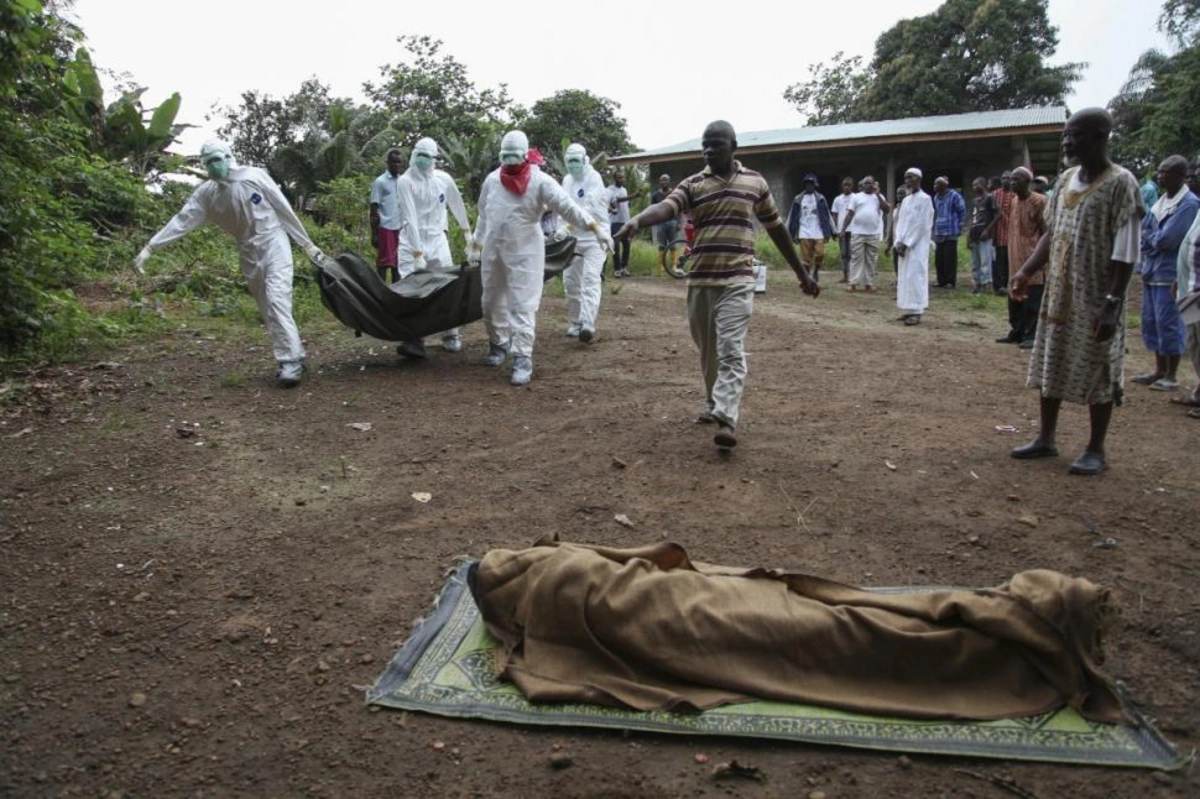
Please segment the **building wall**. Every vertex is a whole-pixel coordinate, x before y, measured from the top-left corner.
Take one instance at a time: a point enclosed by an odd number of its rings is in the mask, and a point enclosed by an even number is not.
[[[976,177],[989,178],[1024,162],[1031,150],[1037,151],[1034,167],[1045,166],[1038,161],[1048,161],[1044,153],[1056,151],[1057,136],[1041,137],[1036,141],[1002,135],[996,137],[937,142],[917,142],[892,146],[855,146],[802,151],[765,153],[740,153],[736,156],[746,167],[761,172],[767,180],[781,213],[786,215],[795,194],[799,193],[804,175],[811,172],[818,176],[821,192],[831,201],[839,192],[842,178],[848,176],[858,181],[867,174],[874,176],[892,199],[895,188],[903,185],[903,173],[915,165],[924,173],[923,187],[929,192],[936,177],[942,174],[948,178],[952,187],[969,197],[971,181]],[[670,174],[673,184],[703,169],[703,160],[698,156],[694,159],[649,164],[649,176],[656,186],[659,174]]]

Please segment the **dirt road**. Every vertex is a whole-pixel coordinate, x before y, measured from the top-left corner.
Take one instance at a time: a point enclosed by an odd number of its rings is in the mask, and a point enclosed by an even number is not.
[[[1109,474],[1091,480],[1066,475],[1067,458],[1022,464],[1005,453],[1030,436],[1037,397],[1023,386],[1026,354],[992,342],[1002,332],[998,314],[940,294],[921,327],[900,326],[890,294],[804,298],[776,272],[771,292],[757,304],[749,340],[750,372],[737,453],[718,457],[707,429],[691,422],[702,402],[697,360],[686,332],[681,284],[631,280],[604,298],[599,342],[589,348],[565,337],[561,298],[543,303],[534,383],[521,391],[477,363],[484,339],[479,325],[467,329],[467,352],[400,365],[388,346],[350,337],[327,320],[306,325],[312,371],[299,390],[274,389],[264,337],[193,328],[107,356],[111,361],[25,375],[1,385],[0,424],[0,794],[37,796],[699,795],[796,796],[1001,796],[1000,790],[954,769],[1005,775],[1039,796],[1197,796],[1200,777],[918,757],[907,767],[891,755],[775,743],[520,728],[369,710],[358,686],[371,683],[427,606],[455,556],[526,544],[547,532],[590,543],[633,545],[669,537],[706,561],[791,567],[858,584],[996,584],[1018,570],[1050,566],[1115,588],[1123,610],[1107,641],[1109,671],[1123,680],[1168,737],[1189,751],[1200,743],[1200,457],[1200,425],[1138,386],[1112,426]],[[715,783],[695,753],[752,762],[768,775],[766,784]],[[1065,409],[1060,444],[1073,457],[1086,439],[1086,412]],[[575,759],[563,772],[547,766],[555,743]],[[1134,336],[1131,369],[1149,362]]]

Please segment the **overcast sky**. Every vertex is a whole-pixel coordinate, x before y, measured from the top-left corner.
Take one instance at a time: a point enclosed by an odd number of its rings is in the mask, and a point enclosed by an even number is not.
[[[194,153],[219,124],[212,108],[237,103],[241,92],[253,89],[275,95],[291,94],[310,75],[331,86],[335,95],[362,100],[361,84],[378,80],[381,66],[403,60],[397,36],[422,33],[444,41],[444,49],[466,65],[479,88],[506,83],[513,98],[527,107],[563,88],[584,89],[619,102],[632,139],[641,148],[655,148],[697,137],[708,120],[726,118],[742,131],[800,127],[803,118],[781,97],[785,87],[808,76],[808,65],[842,50],[869,58],[877,35],[902,18],[928,14],[939,5],[938,0],[840,0],[836,2],[674,3],[630,2],[522,4],[457,0],[445,4],[365,0],[315,4],[274,0],[213,0],[179,3],[156,0],[76,0],[75,11],[97,64],[148,88],[145,98],[151,107],[176,90],[184,97],[178,120],[200,126],[184,135],[182,150]],[[1050,0],[1050,17],[1060,30],[1060,47],[1050,63],[1089,62],[1069,104],[1074,108],[1107,104],[1142,50],[1167,43],[1154,29],[1159,0]],[[737,56],[721,60],[711,54],[724,43],[735,47]],[[528,8],[547,9],[537,19]]]

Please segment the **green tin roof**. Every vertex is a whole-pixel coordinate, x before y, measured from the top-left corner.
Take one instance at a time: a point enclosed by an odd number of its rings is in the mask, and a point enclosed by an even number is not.
[[[881,121],[746,132],[737,133],[739,149],[781,147],[795,145],[843,142],[859,139],[881,139],[916,136],[936,136],[981,131],[1064,125],[1068,110],[1063,106],[1041,107],[911,118]],[[609,161],[642,162],[682,155],[698,155],[701,141],[697,138],[666,147],[620,156]]]

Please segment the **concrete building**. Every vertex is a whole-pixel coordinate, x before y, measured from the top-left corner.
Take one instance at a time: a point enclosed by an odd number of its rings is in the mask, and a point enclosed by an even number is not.
[[[805,173],[817,173],[822,191],[830,200],[839,190],[841,178],[873,175],[887,190],[887,198],[893,197],[897,186],[902,185],[904,170],[915,165],[924,171],[926,191],[931,191],[934,177],[945,174],[952,185],[968,197],[970,182],[976,177],[991,177],[1020,164],[1031,165],[1035,174],[1056,175],[1059,169],[1061,135],[1068,115],[1065,106],[1044,107],[753,132],[739,131],[736,157],[747,167],[763,173],[781,210],[785,215]],[[610,165],[646,165],[651,182],[665,172],[676,182],[703,169],[699,138],[671,146],[610,158]]]

